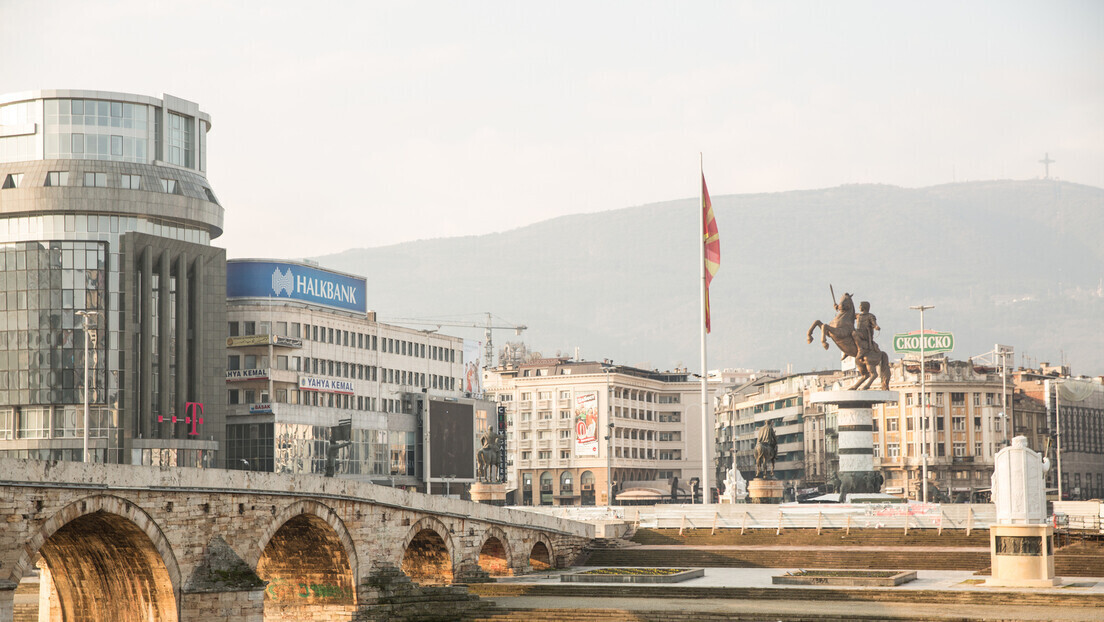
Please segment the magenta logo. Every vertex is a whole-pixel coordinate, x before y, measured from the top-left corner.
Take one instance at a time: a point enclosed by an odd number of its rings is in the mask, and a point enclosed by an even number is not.
[[[185,413],[184,422],[191,425],[191,430],[188,435],[198,435],[197,426],[203,423],[203,419],[204,407],[202,403],[194,402],[187,402],[185,405]],[[171,417],[171,423],[177,423],[179,419],[175,415]],[[159,415],[156,420],[160,423],[164,422],[164,416]]]

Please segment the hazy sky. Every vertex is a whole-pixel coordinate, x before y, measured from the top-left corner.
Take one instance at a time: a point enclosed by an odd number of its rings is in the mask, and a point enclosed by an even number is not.
[[[1042,177],[1044,152],[1056,160],[1051,175],[1104,188],[1104,2],[684,2],[482,2],[82,1],[0,0],[0,92],[53,88],[86,88],[184,97],[212,116],[208,176],[226,211],[226,234],[217,240],[232,256],[298,257],[415,239],[501,231],[556,216],[697,196],[698,152],[704,152],[706,174],[713,194],[768,192],[856,183],[884,183],[915,187],[965,180]]]

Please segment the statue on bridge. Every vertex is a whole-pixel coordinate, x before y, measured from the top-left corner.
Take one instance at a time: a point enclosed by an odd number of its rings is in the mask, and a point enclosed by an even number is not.
[[[477,456],[477,478],[480,482],[489,483],[496,483],[502,480],[499,470],[500,464],[500,451],[499,444],[502,436],[493,427],[487,429],[481,437],[481,448]]]
[[[880,349],[873,339],[874,331],[880,330],[875,316],[870,311],[870,303],[864,300],[860,306],[860,313],[856,315],[851,293],[844,293],[837,304],[833,291],[833,304],[837,314],[829,324],[816,319],[807,332],[807,343],[812,343],[813,338],[812,333],[818,327],[822,329],[821,342],[824,348],[828,350],[827,337],[831,337],[833,341],[841,351],[841,360],[851,357],[855,357],[855,365],[861,376],[848,390],[868,389],[880,377],[882,390],[888,390],[890,371],[888,355]]]

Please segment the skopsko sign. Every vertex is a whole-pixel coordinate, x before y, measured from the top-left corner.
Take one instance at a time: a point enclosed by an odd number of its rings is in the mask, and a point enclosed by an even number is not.
[[[227,298],[284,298],[349,311],[366,313],[366,279],[295,263],[242,260],[227,261]]]
[[[925,331],[922,337],[919,331],[914,331],[909,333],[895,334],[893,341],[895,353],[921,353],[921,338],[923,338],[923,352],[928,353],[948,352],[953,350],[954,346],[953,334],[948,332]]]

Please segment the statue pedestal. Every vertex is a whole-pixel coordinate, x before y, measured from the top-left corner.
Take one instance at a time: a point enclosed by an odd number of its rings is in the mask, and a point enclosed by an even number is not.
[[[764,504],[777,504],[783,502],[783,485],[782,481],[776,480],[768,480],[756,478],[748,482],[748,499],[751,503]]]
[[[490,505],[505,506],[506,494],[506,483],[490,483],[476,482],[470,485],[470,497],[472,501]]]
[[[877,493],[881,491],[882,479],[873,466],[872,407],[876,404],[899,401],[899,394],[894,391],[862,390],[812,392],[809,402],[835,405],[837,409],[838,449],[841,502],[845,501],[845,495],[855,493]]]
[[[1060,579],[1055,577],[1054,562],[1053,527],[1045,524],[992,524],[990,528],[991,560],[991,577],[985,581],[985,585],[995,587],[1051,587],[1061,584]]]

